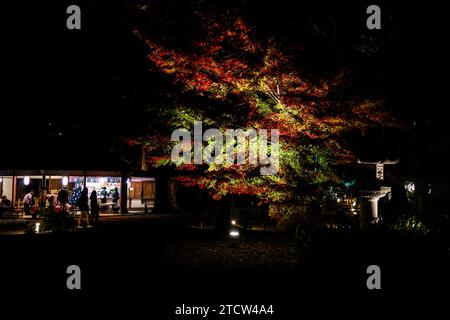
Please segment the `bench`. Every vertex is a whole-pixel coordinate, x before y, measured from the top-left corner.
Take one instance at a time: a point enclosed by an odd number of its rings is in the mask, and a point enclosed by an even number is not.
[[[24,213],[23,208],[19,207],[0,207],[0,217],[3,217],[14,216],[17,218],[21,217],[22,219]]]

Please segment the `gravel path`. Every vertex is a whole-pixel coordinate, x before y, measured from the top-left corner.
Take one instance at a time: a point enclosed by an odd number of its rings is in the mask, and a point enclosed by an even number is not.
[[[249,238],[240,242],[234,244],[226,240],[186,240],[170,241],[167,246],[164,258],[164,265],[169,269],[173,269],[220,270],[259,270],[263,271],[273,269],[280,271],[289,269],[299,260],[299,254],[294,242],[287,240],[274,238],[264,239],[253,239]]]

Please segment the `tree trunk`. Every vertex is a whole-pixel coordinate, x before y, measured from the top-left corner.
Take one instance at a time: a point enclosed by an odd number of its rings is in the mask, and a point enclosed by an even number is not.
[[[166,213],[170,211],[170,207],[169,186],[169,176],[165,171],[161,171],[155,179],[155,198],[154,207],[151,213]]]
[[[214,206],[215,208],[216,215],[215,224],[214,228],[217,232],[225,234],[228,230],[230,225],[231,201],[231,200],[229,196],[222,198],[221,200],[216,202]]]
[[[427,207],[428,189],[426,183],[421,179],[417,179],[415,182],[416,205],[418,215],[425,216],[427,213]]]

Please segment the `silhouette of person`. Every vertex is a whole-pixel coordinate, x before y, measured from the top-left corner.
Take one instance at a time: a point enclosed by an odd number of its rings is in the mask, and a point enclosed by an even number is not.
[[[100,207],[99,206],[97,197],[97,193],[94,189],[91,193],[90,197],[91,205],[91,215],[94,226],[98,224],[99,214]]]
[[[11,207],[11,202],[8,198],[7,200],[7,196],[2,196],[1,202],[1,206],[4,207]]]
[[[34,193],[35,192],[31,191],[25,195],[23,199],[24,212],[26,216],[31,214],[31,210],[33,203],[33,199]]]
[[[118,189],[116,186],[113,190],[112,195],[113,202],[116,206],[120,197],[118,190]]]
[[[107,197],[108,193],[106,189],[106,187],[102,187],[102,191],[101,189],[100,194],[101,202],[102,204],[107,202]]]
[[[0,204],[0,217],[3,217],[7,209],[11,207],[11,201],[7,199],[7,197],[6,196],[2,196]]]
[[[87,227],[90,227],[89,216],[88,194],[88,189],[89,188],[85,187],[82,192],[80,198],[78,199],[77,204],[81,212],[78,221],[78,227],[81,227],[82,219],[83,221],[83,216],[86,215]]]
[[[54,209],[55,205],[55,196],[53,194],[49,194],[47,197],[47,199],[49,206],[50,209]]]
[[[65,211],[64,210],[66,209],[66,205],[68,202],[69,197],[68,192],[66,188],[67,187],[63,187],[58,193],[58,200],[61,206],[61,210]]]

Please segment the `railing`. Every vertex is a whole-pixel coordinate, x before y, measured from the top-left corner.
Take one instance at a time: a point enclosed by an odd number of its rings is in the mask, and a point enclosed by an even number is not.
[[[24,214],[24,210],[23,207],[0,207],[0,217],[7,217],[12,216],[18,218],[23,218]]]

